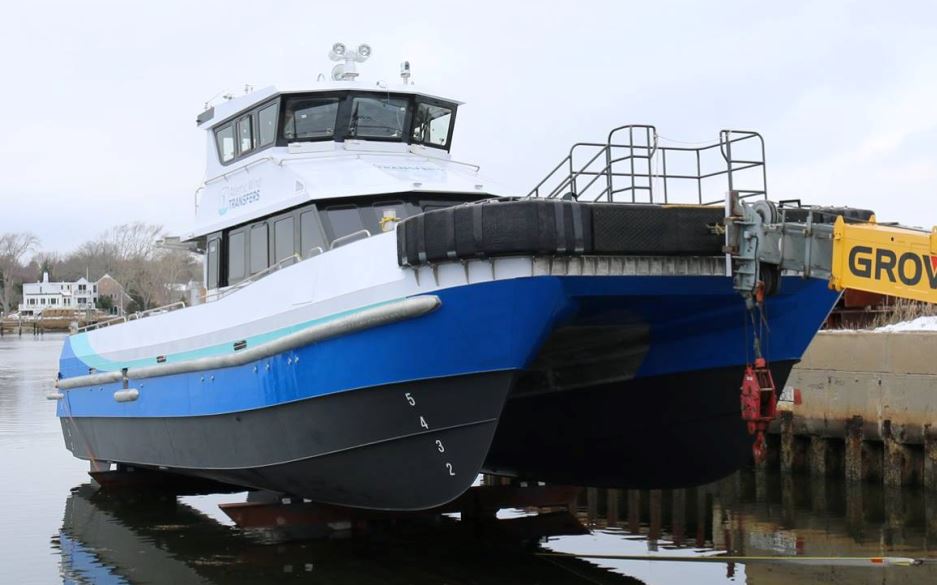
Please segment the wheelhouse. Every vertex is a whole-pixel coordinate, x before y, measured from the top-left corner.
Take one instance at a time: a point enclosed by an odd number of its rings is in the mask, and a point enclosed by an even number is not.
[[[406,143],[450,151],[457,107],[456,103],[421,95],[394,92],[352,91],[319,92],[277,95],[214,126],[213,133],[219,162],[226,166],[271,147],[307,142],[359,140]]]
[[[271,87],[237,97],[225,96],[227,100],[200,113],[196,123],[207,131],[208,144],[206,178],[195,197],[196,227],[185,239],[204,255],[205,288],[214,292],[251,281],[278,267],[325,252],[372,235],[393,230],[397,221],[433,209],[493,197],[477,175],[478,166],[453,160],[450,155],[459,102],[421,91],[405,83],[366,89],[346,78],[313,90],[279,91]]]

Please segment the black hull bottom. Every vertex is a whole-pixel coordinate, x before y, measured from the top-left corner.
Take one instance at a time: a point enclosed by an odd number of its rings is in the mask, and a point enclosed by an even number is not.
[[[676,374],[539,394],[511,395],[506,406],[485,465],[486,471],[557,483],[581,485],[643,489],[692,487],[727,476],[751,460],[752,439],[740,417],[740,390],[743,368],[739,366]],[[780,388],[786,382],[794,361],[772,363],[773,379]]]
[[[102,460],[198,476],[227,483],[282,492],[329,504],[385,510],[418,510],[439,506],[461,495],[473,483],[486,456],[514,376],[510,371],[421,381],[346,392],[261,409],[211,416],[162,418],[61,418],[67,446],[77,457]]]

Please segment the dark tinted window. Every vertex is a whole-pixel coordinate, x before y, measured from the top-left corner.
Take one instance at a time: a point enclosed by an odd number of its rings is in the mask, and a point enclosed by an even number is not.
[[[253,137],[251,119],[249,115],[237,121],[237,129],[239,140],[239,149],[241,153],[245,153],[253,149]]]
[[[327,208],[326,212],[333,240],[361,230],[365,227],[362,221],[358,208],[355,206],[338,206]]]
[[[276,221],[274,225],[274,242],[275,262],[278,262],[294,254],[294,221],[292,217],[288,217],[283,219]]]
[[[266,224],[261,224],[250,229],[250,271],[252,275],[268,267],[268,251],[267,228]]]
[[[319,223],[318,218],[318,212],[314,208],[310,210],[303,212],[300,217],[301,231],[301,255],[305,258],[317,253],[324,251],[326,247]],[[320,250],[312,251],[317,248]]]
[[[245,232],[239,232],[230,234],[228,244],[228,285],[233,284],[243,279],[246,273],[245,258]]]
[[[276,128],[278,105],[275,103],[259,111],[258,118],[258,146],[262,147],[270,144],[274,142],[276,135]]]
[[[404,133],[408,100],[399,98],[354,97],[352,104],[352,110],[348,136],[360,138],[401,138]]]
[[[419,103],[414,116],[412,138],[412,142],[433,146],[444,147],[448,145],[452,116],[452,109],[424,103]]]
[[[219,247],[220,241],[217,239],[210,239],[207,245],[207,277],[206,288],[210,289],[214,289],[218,287],[219,279]]]
[[[222,162],[228,162],[234,159],[235,153],[234,129],[232,125],[228,125],[216,131],[216,139],[218,151]]]
[[[332,137],[334,133],[339,101],[338,98],[304,98],[289,100],[286,105],[284,125],[284,136],[287,140],[294,139],[303,139],[326,138]]]

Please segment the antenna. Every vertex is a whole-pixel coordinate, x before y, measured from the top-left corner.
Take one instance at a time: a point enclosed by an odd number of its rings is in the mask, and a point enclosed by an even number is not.
[[[371,56],[372,50],[368,44],[360,44],[356,50],[348,49],[342,42],[335,42],[329,53],[329,58],[334,61],[344,61],[333,67],[331,74],[333,81],[354,81],[358,74],[356,70],[356,63],[361,63],[367,60]]]

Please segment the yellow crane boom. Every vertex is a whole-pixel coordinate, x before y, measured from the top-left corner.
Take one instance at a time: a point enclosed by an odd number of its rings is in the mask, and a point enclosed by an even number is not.
[[[874,217],[869,223],[846,223],[841,216],[834,223],[831,287],[837,290],[852,289],[927,302],[937,302],[937,228],[927,231],[893,225],[877,224]]]

